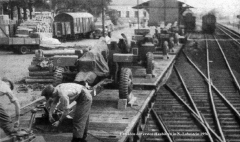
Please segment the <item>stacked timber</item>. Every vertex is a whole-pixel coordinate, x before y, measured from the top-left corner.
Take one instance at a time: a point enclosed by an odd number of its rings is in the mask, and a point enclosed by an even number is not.
[[[53,78],[53,72],[49,65],[51,64],[51,59],[44,57],[41,58],[33,57],[33,59],[30,66],[28,67],[29,73],[29,77],[25,79],[25,81],[27,84],[36,83],[53,83],[54,79]]]
[[[69,49],[59,50],[43,50],[39,49],[41,50],[36,50],[35,55],[35,57],[33,57],[31,64],[28,68],[29,72],[29,77],[26,78],[25,81],[28,84],[37,83],[42,84],[49,83],[53,83],[54,79],[54,72],[56,67],[54,66],[53,62],[54,56],[68,55],[71,56],[75,55],[82,56],[85,52],[89,51],[88,49],[78,50]]]

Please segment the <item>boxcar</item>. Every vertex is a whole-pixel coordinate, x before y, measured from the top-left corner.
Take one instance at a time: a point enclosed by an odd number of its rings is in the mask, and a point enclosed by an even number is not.
[[[204,15],[202,18],[202,31],[206,33],[210,33],[211,34],[215,32],[216,26],[216,18],[214,14],[206,14],[208,15]]]
[[[194,14],[190,13],[186,13],[184,17],[183,15],[183,19],[185,27],[185,31],[190,32],[190,31],[194,31],[196,24],[196,17],[192,15]]]
[[[75,39],[79,39],[83,37],[89,37],[91,33],[94,29],[93,15],[89,13],[83,12],[77,12],[75,13],[61,13],[59,14],[54,17],[53,28],[53,37],[58,39],[61,40]]]

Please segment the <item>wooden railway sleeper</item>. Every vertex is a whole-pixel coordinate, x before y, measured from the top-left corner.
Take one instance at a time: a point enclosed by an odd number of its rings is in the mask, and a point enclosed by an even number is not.
[[[198,109],[193,99],[192,98],[190,93],[189,90],[188,90],[186,85],[181,75],[177,69],[175,65],[174,68],[177,73],[178,77],[179,77],[181,82],[183,86],[185,91],[186,91],[188,99],[190,100],[191,104],[195,111],[198,115],[202,122],[203,122],[203,118],[202,118]],[[205,131],[208,133],[209,139],[211,142],[213,142],[213,140],[210,134],[208,129],[204,126]]]
[[[181,103],[183,103],[184,106],[187,107],[187,108],[191,113],[194,117],[194,118],[198,118],[196,119],[201,125],[201,126],[205,128],[206,127],[211,133],[212,134],[216,137],[215,138],[221,142],[223,142],[223,141],[212,129],[212,127],[211,129],[206,121],[204,122],[201,118],[201,116],[200,116],[186,103],[173,89],[166,84],[165,85],[166,89],[167,89],[175,95],[178,99],[179,101],[180,99]],[[210,140],[212,139],[210,134],[208,135]]]
[[[154,111],[154,107],[151,111],[153,115],[154,118],[155,116],[157,123],[158,126],[159,124],[158,128],[159,126],[159,132],[160,130],[160,126],[163,130],[164,134],[166,134],[166,136],[169,142],[175,142],[174,138],[170,135],[167,135],[170,133],[168,129],[164,123],[160,116],[158,116],[155,110]]]
[[[237,117],[239,120],[240,122],[240,114],[237,110],[236,107],[234,107],[222,93],[218,90],[216,86],[211,83],[211,85],[212,87],[223,100],[223,102],[224,100],[231,109]],[[183,52],[185,56],[188,60],[194,67],[203,77],[208,84],[208,80],[207,78],[202,72],[193,62],[186,54],[187,53]]]
[[[231,68],[224,53],[220,44],[216,38],[214,35],[214,37],[215,39],[221,52],[226,64],[227,64],[227,66],[231,75],[233,79],[237,89],[240,91],[240,86]]]

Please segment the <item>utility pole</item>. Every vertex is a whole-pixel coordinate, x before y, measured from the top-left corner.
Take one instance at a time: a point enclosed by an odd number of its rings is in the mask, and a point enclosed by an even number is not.
[[[104,38],[105,36],[105,22],[104,9],[104,0],[102,0],[102,30],[103,28],[102,32],[104,32],[102,34]]]
[[[139,28],[139,8],[138,9],[138,30]],[[137,5],[139,6],[139,0],[137,0]]]
[[[164,23],[166,23],[166,0],[164,0]]]

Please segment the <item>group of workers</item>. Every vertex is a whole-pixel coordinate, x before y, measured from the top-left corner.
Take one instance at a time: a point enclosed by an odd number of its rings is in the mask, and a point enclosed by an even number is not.
[[[85,86],[75,83],[65,83],[57,85],[56,87],[50,85],[43,90],[41,95],[46,98],[46,103],[45,107],[49,110],[49,120],[55,127],[59,126],[64,119],[69,113],[69,106],[71,102],[76,101],[76,106],[75,113],[73,119],[73,137],[71,142],[86,142],[90,111],[92,103],[92,97],[89,91]],[[2,128],[6,135],[10,136],[16,134],[18,130],[20,117],[20,105],[18,100],[13,92],[14,84],[10,80],[6,78],[2,78],[0,81],[0,96],[7,96],[11,103],[15,104],[16,117],[16,121],[13,123],[10,116],[7,112],[1,102],[0,105],[0,128]],[[61,106],[63,113],[59,120],[54,120],[53,115],[55,109],[56,109],[57,105]]]
[[[155,38],[157,38],[159,43],[158,43],[161,48],[162,46],[163,54],[163,58],[165,59],[169,59],[168,53],[170,52],[174,52],[173,48],[175,45],[179,45],[179,37],[180,37],[178,33],[176,32],[177,33],[171,32],[173,33],[168,33],[168,29],[164,28],[159,27],[161,26],[156,26],[155,31],[155,35],[154,33]]]

